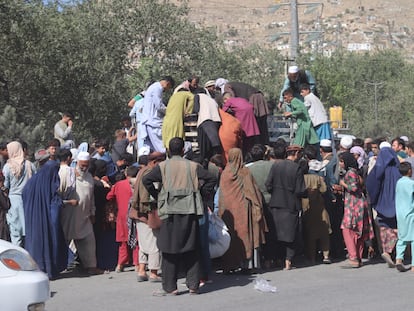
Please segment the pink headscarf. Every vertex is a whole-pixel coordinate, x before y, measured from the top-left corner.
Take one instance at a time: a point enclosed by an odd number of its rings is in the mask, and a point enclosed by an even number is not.
[[[7,161],[8,165],[9,163],[11,173],[16,177],[20,177],[23,167],[24,158],[24,154],[23,149],[20,143],[16,141],[13,141],[8,144],[7,145],[7,149],[9,158]]]
[[[358,146],[355,146],[350,149],[350,153],[354,154],[358,154],[359,156],[357,160],[359,170],[363,166],[365,162],[366,154],[362,147]]]

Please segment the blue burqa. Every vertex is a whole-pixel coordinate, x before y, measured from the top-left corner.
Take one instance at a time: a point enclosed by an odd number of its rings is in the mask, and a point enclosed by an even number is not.
[[[59,164],[54,161],[47,161],[41,168],[27,183],[23,190],[23,200],[26,230],[25,247],[36,262],[41,270],[48,274],[49,278],[54,278],[58,276],[60,272],[66,268],[67,264],[67,248],[60,222],[60,211],[63,206],[62,200],[58,192],[60,181],[58,173],[59,169]]]
[[[380,151],[377,157],[375,165],[370,173],[367,175],[366,186],[370,199],[370,201],[376,211],[386,218],[395,220],[396,213],[395,204],[395,196],[396,184],[401,176],[399,169],[399,160],[394,150],[388,147],[384,147]]]

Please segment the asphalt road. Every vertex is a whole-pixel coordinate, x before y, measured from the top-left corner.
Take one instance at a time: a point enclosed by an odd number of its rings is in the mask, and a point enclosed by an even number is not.
[[[215,274],[211,277],[213,282],[202,287],[200,295],[189,295],[183,279],[179,279],[178,286],[182,294],[178,296],[154,297],[153,292],[161,289],[161,283],[137,282],[133,267],[121,273],[111,272],[103,275],[87,276],[69,274],[50,283],[52,298],[46,302],[47,311],[72,310],[102,311],[125,310],[195,310],[199,311],[206,310],[304,310],[308,311],[341,310],[388,310],[413,310],[414,302],[414,272],[399,272],[395,269],[388,268],[382,260],[378,259],[358,269],[343,269],[345,262],[336,262],[330,265],[318,265],[307,267],[301,267],[288,271],[278,269],[248,276],[236,274],[230,275]],[[254,289],[255,278],[264,278],[273,286],[277,287],[277,293],[264,293]]]

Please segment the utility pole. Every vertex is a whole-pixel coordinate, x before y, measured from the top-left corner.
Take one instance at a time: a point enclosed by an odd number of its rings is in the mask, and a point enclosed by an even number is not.
[[[290,47],[290,57],[291,59],[295,59],[297,58],[299,42],[299,32],[298,19],[297,0],[292,0],[290,1],[291,21],[291,26]]]
[[[290,6],[290,10],[291,22],[290,32],[281,32],[277,35],[290,35],[290,52],[289,59],[295,61],[297,58],[299,47],[299,34],[311,34],[318,33],[320,34],[324,32],[319,30],[315,31],[303,31],[299,33],[298,9],[298,5],[311,6],[317,5],[321,6],[321,10],[320,14],[322,14],[323,6],[323,2],[310,2],[298,4],[296,0],[290,0],[290,4],[288,2],[275,5],[271,8],[273,12],[277,10],[283,6]],[[319,22],[319,15],[317,18]]]
[[[375,121],[377,125],[378,123],[378,108],[377,93],[377,89],[385,83],[386,82],[365,82],[367,85],[374,86],[374,105]]]
[[[290,63],[291,63],[295,61],[295,60],[296,59],[287,57],[283,60],[285,63],[285,76],[288,72],[288,67],[289,69]]]

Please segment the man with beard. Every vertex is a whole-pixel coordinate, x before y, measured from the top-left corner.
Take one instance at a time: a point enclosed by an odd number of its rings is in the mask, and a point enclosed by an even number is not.
[[[290,87],[294,92],[293,94],[295,98],[297,98],[302,101],[304,101],[303,97],[300,93],[300,85],[304,84],[308,84],[312,93],[319,97],[316,87],[316,82],[314,78],[311,73],[307,70],[300,69],[298,66],[294,65],[288,68],[288,73],[285,79],[280,95],[278,107],[280,110],[284,102],[284,92]]]
[[[66,204],[61,212],[61,222],[65,238],[68,244],[72,239],[76,247],[77,252],[84,268],[89,275],[98,274],[101,272],[97,269],[96,248],[95,238],[93,230],[93,224],[95,220],[94,182],[92,175],[88,172],[90,157],[89,152],[81,151],[77,157],[77,164],[75,170],[75,185],[74,190],[67,199],[72,204]],[[76,200],[76,202],[71,201]]]

